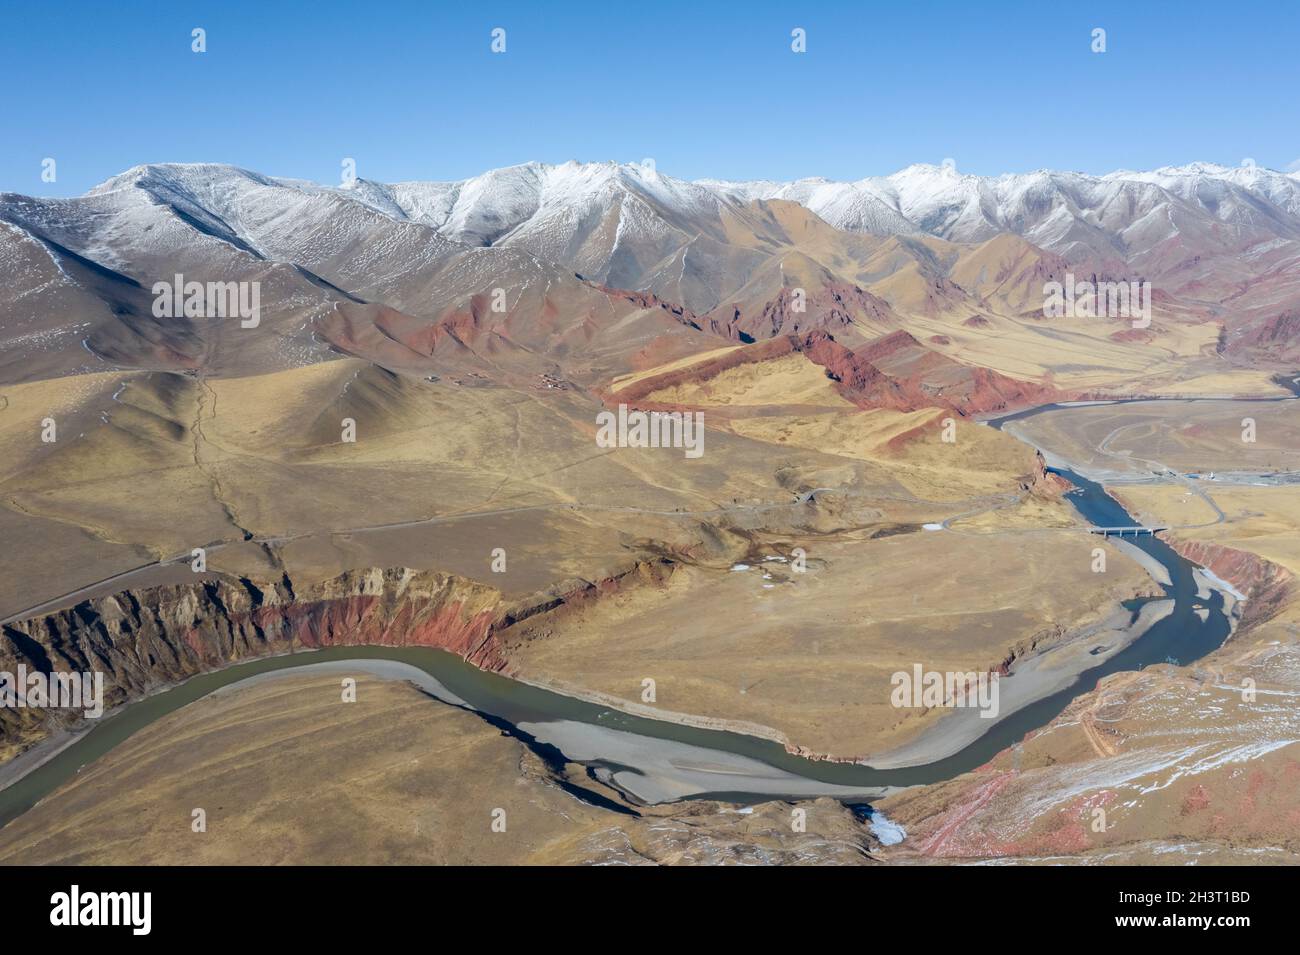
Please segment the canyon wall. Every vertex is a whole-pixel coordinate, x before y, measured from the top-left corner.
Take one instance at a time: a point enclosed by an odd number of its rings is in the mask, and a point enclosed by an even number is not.
[[[286,577],[272,583],[216,576],[191,584],[154,587],[87,600],[60,611],[4,626],[0,636],[0,671],[15,673],[21,663],[30,672],[103,672],[106,710],[202,673],[240,661],[299,650],[341,646],[424,646],[447,650],[484,669],[501,672],[507,665],[496,633],[519,620],[616,588],[624,577],[646,569],[639,564],[630,572],[597,583],[574,579],[522,600],[506,601],[496,589],[462,578],[406,568],[350,571],[332,579],[297,587]],[[0,760],[11,758],[57,729],[82,720],[81,710],[0,707]]]
[[[1295,596],[1295,577],[1285,568],[1249,551],[1232,548],[1210,542],[1181,539],[1175,535],[1168,535],[1165,540],[1185,559],[1206,568],[1248,597],[1243,607],[1242,627],[1256,625],[1270,619],[1283,609]]]

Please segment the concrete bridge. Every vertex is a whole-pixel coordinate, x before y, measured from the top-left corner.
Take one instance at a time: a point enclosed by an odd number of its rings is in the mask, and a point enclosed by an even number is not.
[[[1104,527],[1093,526],[1088,528],[1089,533],[1099,534],[1105,537],[1117,535],[1122,537],[1131,534],[1136,537],[1145,534],[1153,535],[1157,532],[1167,530],[1168,526],[1140,526]]]

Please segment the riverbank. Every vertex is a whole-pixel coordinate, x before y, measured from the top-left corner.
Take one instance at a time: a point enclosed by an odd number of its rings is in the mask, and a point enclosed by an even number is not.
[[[998,680],[999,718],[1006,719],[1033,704],[1071,687],[1086,672],[1128,648],[1158,622],[1167,619],[1174,611],[1175,601],[1167,599],[1146,602],[1136,615],[1120,607],[1103,621],[1041,651],[1017,661],[1011,671]],[[979,709],[955,708],[919,738],[895,750],[869,758],[870,765],[881,770],[927,764],[953,755],[975,742],[988,731],[990,720],[982,717]]]

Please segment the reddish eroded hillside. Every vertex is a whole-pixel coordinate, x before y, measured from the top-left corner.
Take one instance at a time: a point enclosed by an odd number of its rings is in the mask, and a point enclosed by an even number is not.
[[[463,308],[449,309],[433,320],[410,315],[384,305],[342,303],[316,321],[317,333],[338,352],[360,358],[390,370],[425,374],[434,370],[445,373],[448,362],[463,363],[466,370],[480,370],[480,364],[471,348],[489,326],[484,302],[478,297]]]
[[[543,374],[559,373],[585,385],[644,366],[646,361],[664,363],[729,343],[725,333],[687,310],[647,294],[598,287],[574,277],[553,287],[529,286],[498,301],[495,291],[475,294],[432,315],[416,315],[379,304],[343,302],[315,321],[317,335],[339,352],[367,360],[390,370],[425,375],[455,376],[466,373],[486,374],[490,380],[524,382]]]
[[[1227,337],[1226,345],[1229,352],[1256,351],[1266,356],[1280,359],[1300,355],[1300,309],[1290,309],[1242,329]]]
[[[821,329],[801,336],[787,335],[741,347],[702,361],[642,379],[616,392],[602,391],[602,399],[652,407],[644,401],[651,394],[686,382],[704,382],[731,368],[800,353],[824,369],[843,397],[862,409],[883,408],[905,411],[936,407],[971,415],[1050,401],[1059,396],[1053,388],[1013,379],[988,369],[967,366],[931,350],[905,331],[898,331],[853,350],[838,342],[827,332]]]
[[[809,335],[802,343],[802,351],[811,360],[825,368],[832,379],[836,381],[841,395],[863,408],[890,408],[898,410],[910,410],[936,405],[935,401],[923,400],[917,403],[918,394],[906,387],[906,383],[896,381],[858,353],[840,344],[823,331]]]
[[[900,330],[853,350],[851,359],[840,359],[859,366],[868,365],[888,380],[904,398],[906,410],[930,406],[946,407],[966,415],[971,415],[1048,402],[1061,396],[1050,386],[1014,379],[989,369],[965,365],[927,347],[906,331]]]
[[[449,342],[456,342],[454,328],[467,320],[475,323],[478,316],[471,314],[456,321],[431,321],[411,316],[384,305],[358,305],[349,303],[340,306],[316,322],[322,336],[339,351],[370,360],[389,368],[401,368],[409,364],[434,357]]]
[[[428,647],[446,650],[487,671],[510,672],[510,661],[499,634],[519,621],[608,594],[629,580],[657,582],[672,571],[667,561],[640,562],[617,574],[592,581],[575,578],[522,598],[506,599],[498,590],[465,578],[410,567],[348,571],[328,580],[295,585],[288,577],[258,582],[216,574],[192,584],[156,586],[89,599],[63,610],[4,625],[0,641],[0,670],[14,672],[20,664],[36,671],[104,672],[104,704],[110,709],[203,673],[259,657],[338,646]],[[78,722],[80,711],[0,707],[0,752],[21,752],[54,730]]]
[[[1250,552],[1210,542],[1185,540],[1172,535],[1167,537],[1168,543],[1184,558],[1207,569],[1248,597],[1243,609],[1243,626],[1261,623],[1273,617],[1293,596],[1295,577],[1285,568]]]
[[[661,309],[682,323],[698,329],[709,327],[710,322],[683,306],[665,300],[651,292],[622,289],[603,285],[593,285],[597,290],[606,294],[613,298],[621,299],[643,309]]]
[[[1126,328],[1112,333],[1109,337],[1112,341],[1123,343],[1134,343],[1149,344],[1156,340],[1156,335],[1149,329]]]
[[[838,343],[825,332],[815,332],[806,336],[784,335],[755,344],[743,346],[705,360],[645,378],[614,392],[605,392],[601,395],[607,403],[622,402],[649,409],[670,410],[667,405],[645,401],[649,395],[681,384],[706,382],[725,371],[743,365],[760,363],[799,353],[824,369],[841,394],[860,407],[910,409],[909,397],[900,386],[868,363],[855,360],[853,352]]]
[[[1297,788],[1300,772],[1296,708],[1277,702],[1295,696],[1300,646],[1264,633],[1243,647],[1244,628],[1235,639],[1194,667],[1164,665],[1106,676],[1097,688],[1076,698],[1057,718],[975,771],[935,785],[907,789],[881,802],[881,809],[907,829],[908,839],[892,853],[893,861],[928,859],[1048,858],[1062,863],[1067,856],[1133,862],[1230,858],[1235,851],[1264,860],[1285,861],[1299,851]],[[1242,691],[1258,686],[1258,697]]]
[[[834,329],[857,325],[897,327],[902,321],[885,300],[859,287],[840,282],[827,282],[817,289],[799,297],[793,287],[782,287],[774,299],[758,302],[729,302],[708,313],[713,327],[737,341],[763,340],[781,335],[804,334],[817,330]]]
[[[661,390],[687,383],[706,381],[729,369],[783,357],[798,351],[798,340],[793,336],[783,336],[763,342],[733,349],[725,353],[656,375],[647,377],[614,391],[604,390],[600,394],[607,403],[626,403],[649,409],[653,403],[645,402],[647,396]]]

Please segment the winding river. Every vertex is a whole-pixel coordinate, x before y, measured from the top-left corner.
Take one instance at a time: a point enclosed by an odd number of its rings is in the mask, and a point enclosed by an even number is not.
[[[480,670],[452,654],[429,648],[343,647],[259,659],[195,677],[180,685],[117,709],[0,792],[0,826],[8,823],[125,739],[156,720],[219,689],[260,674],[332,661],[383,660],[414,666],[435,680],[433,694],[448,704],[466,706],[530,746],[552,764],[574,762],[637,799],[652,802],[673,798],[712,798],[741,803],[829,794],[846,800],[875,798],[888,788],[940,782],[974,769],[1054,718],[1078,695],[1091,690],[1105,675],[1169,661],[1189,664],[1220,646],[1232,630],[1220,592],[1200,599],[1193,566],[1154,535],[1128,539],[1168,570],[1173,609],[1122,650],[1080,674],[1071,685],[998,719],[975,741],[951,756],[922,765],[885,769],[859,764],[812,761],[787,753],[780,744],[760,738],[631,715]],[[1070,471],[1058,471],[1076,486],[1067,496],[1084,520],[1100,526],[1135,525],[1136,521],[1096,483]],[[652,775],[681,773],[686,782],[672,791],[637,785]],[[1050,404],[989,422],[993,427],[1060,407]],[[760,791],[745,790],[745,780],[766,774]],[[644,764],[638,762],[648,751],[660,754]]]

